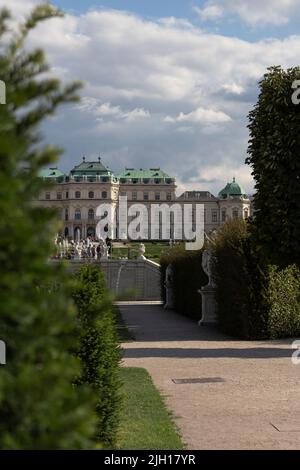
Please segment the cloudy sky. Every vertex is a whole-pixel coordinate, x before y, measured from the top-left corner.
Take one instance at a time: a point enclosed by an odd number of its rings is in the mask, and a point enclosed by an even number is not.
[[[28,47],[43,46],[55,74],[65,81],[79,79],[85,82],[81,104],[61,108],[56,117],[48,121],[43,130],[45,140],[66,148],[59,167],[66,172],[85,155],[91,160],[101,154],[104,162],[117,172],[125,166],[142,168],[160,167],[178,179],[178,194],[184,189],[210,190],[216,194],[234,175],[250,193],[253,187],[250,168],[244,164],[247,150],[247,114],[257,100],[258,90],[257,82],[270,65],[295,66],[300,64],[300,0],[54,0],[54,4],[66,11],[64,19],[54,19],[42,25],[30,36]],[[31,6],[41,2],[34,0],[0,0],[0,6],[7,5],[17,17],[22,16]]]

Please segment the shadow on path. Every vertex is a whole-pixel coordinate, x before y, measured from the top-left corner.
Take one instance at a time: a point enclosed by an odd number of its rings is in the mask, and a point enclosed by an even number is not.
[[[156,348],[126,348],[124,351],[124,358],[148,358],[152,357],[179,358],[229,358],[252,359],[284,358],[291,357],[292,354],[292,350],[285,348],[266,348],[268,347],[261,348],[257,347],[251,348],[252,347],[244,348],[222,348],[218,349],[196,348]]]

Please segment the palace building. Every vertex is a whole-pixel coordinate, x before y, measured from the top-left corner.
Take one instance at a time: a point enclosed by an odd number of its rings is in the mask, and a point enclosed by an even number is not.
[[[74,238],[83,238],[96,235],[96,227],[99,220],[96,215],[96,210],[99,205],[104,203],[108,204],[115,209],[117,216],[117,226],[114,238],[124,238],[124,234],[118,232],[118,220],[119,196],[127,197],[128,208],[137,204],[143,204],[150,216],[152,204],[162,205],[170,207],[192,205],[191,214],[194,221],[197,204],[204,204],[204,216],[205,232],[209,233],[217,228],[228,219],[241,217],[245,219],[250,215],[250,201],[244,190],[234,179],[221,190],[217,197],[206,191],[186,191],[177,198],[175,177],[171,177],[159,168],[143,169],[126,168],[121,174],[116,175],[102,163],[100,158],[96,161],[88,161],[84,158],[82,162],[74,167],[67,176],[56,167],[43,170],[39,176],[52,183],[39,197],[38,204],[50,208],[56,208],[59,212],[62,223],[62,236]],[[174,222],[171,215],[170,230],[163,235],[162,229],[157,230],[156,239],[164,239],[169,240],[174,238]],[[151,227],[147,226],[140,239],[146,239],[150,237]],[[134,217],[128,217],[129,224]],[[149,215],[149,225],[152,223]]]

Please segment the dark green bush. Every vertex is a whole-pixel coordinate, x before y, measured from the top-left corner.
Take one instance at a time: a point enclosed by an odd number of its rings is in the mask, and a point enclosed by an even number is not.
[[[166,270],[169,264],[172,264],[174,276],[174,294],[175,310],[184,315],[194,319],[201,320],[201,310],[202,302],[200,293],[198,292],[202,286],[208,284],[208,279],[202,268],[202,251],[187,251],[182,247],[175,247],[163,254],[160,259],[161,271],[161,286],[162,298],[165,303],[165,286],[164,288]]]
[[[266,338],[268,334],[267,329],[267,308],[265,295],[266,277],[257,257],[256,253],[251,244],[251,239],[247,225],[242,219],[227,221],[218,231],[212,247],[215,256],[214,269],[214,276],[217,286],[216,296],[219,326],[225,333],[242,338],[251,339]]]
[[[80,345],[76,353],[82,364],[82,374],[76,381],[77,385],[88,384],[96,391],[98,397],[96,409],[98,419],[97,432],[97,438],[105,445],[113,445],[115,441],[119,420],[120,399],[119,390],[119,373],[120,353],[116,330],[115,314],[109,294],[106,288],[104,275],[96,265],[87,265],[82,267],[76,276],[77,280],[73,293],[73,297],[78,309]]]
[[[269,267],[269,275],[267,296],[269,307],[268,329],[271,338],[291,337],[300,336],[300,270],[294,264],[282,270],[280,270],[274,266]]]

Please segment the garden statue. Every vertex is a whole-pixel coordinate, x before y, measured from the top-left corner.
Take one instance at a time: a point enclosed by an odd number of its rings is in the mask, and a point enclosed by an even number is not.
[[[208,250],[204,250],[203,254],[202,255],[202,266],[203,270],[208,277],[209,279],[207,286],[214,288],[216,287],[215,282],[214,284],[212,269],[213,257],[212,252]]]
[[[103,252],[102,259],[103,259],[107,260],[108,258],[109,247],[107,245],[105,241],[103,244]]]
[[[202,268],[205,273],[208,277],[209,281],[207,285],[201,287],[201,290],[197,291],[201,294],[202,300],[202,317],[198,324],[202,326],[208,324],[212,324],[216,323],[217,319],[216,314],[216,302],[215,297],[216,289],[216,285],[213,279],[213,274],[212,270],[213,258],[212,252],[209,250],[204,250],[202,257]]]
[[[139,254],[138,259],[141,260],[146,260],[145,254],[146,248],[145,250],[145,245],[142,243],[140,243],[139,248]]]

